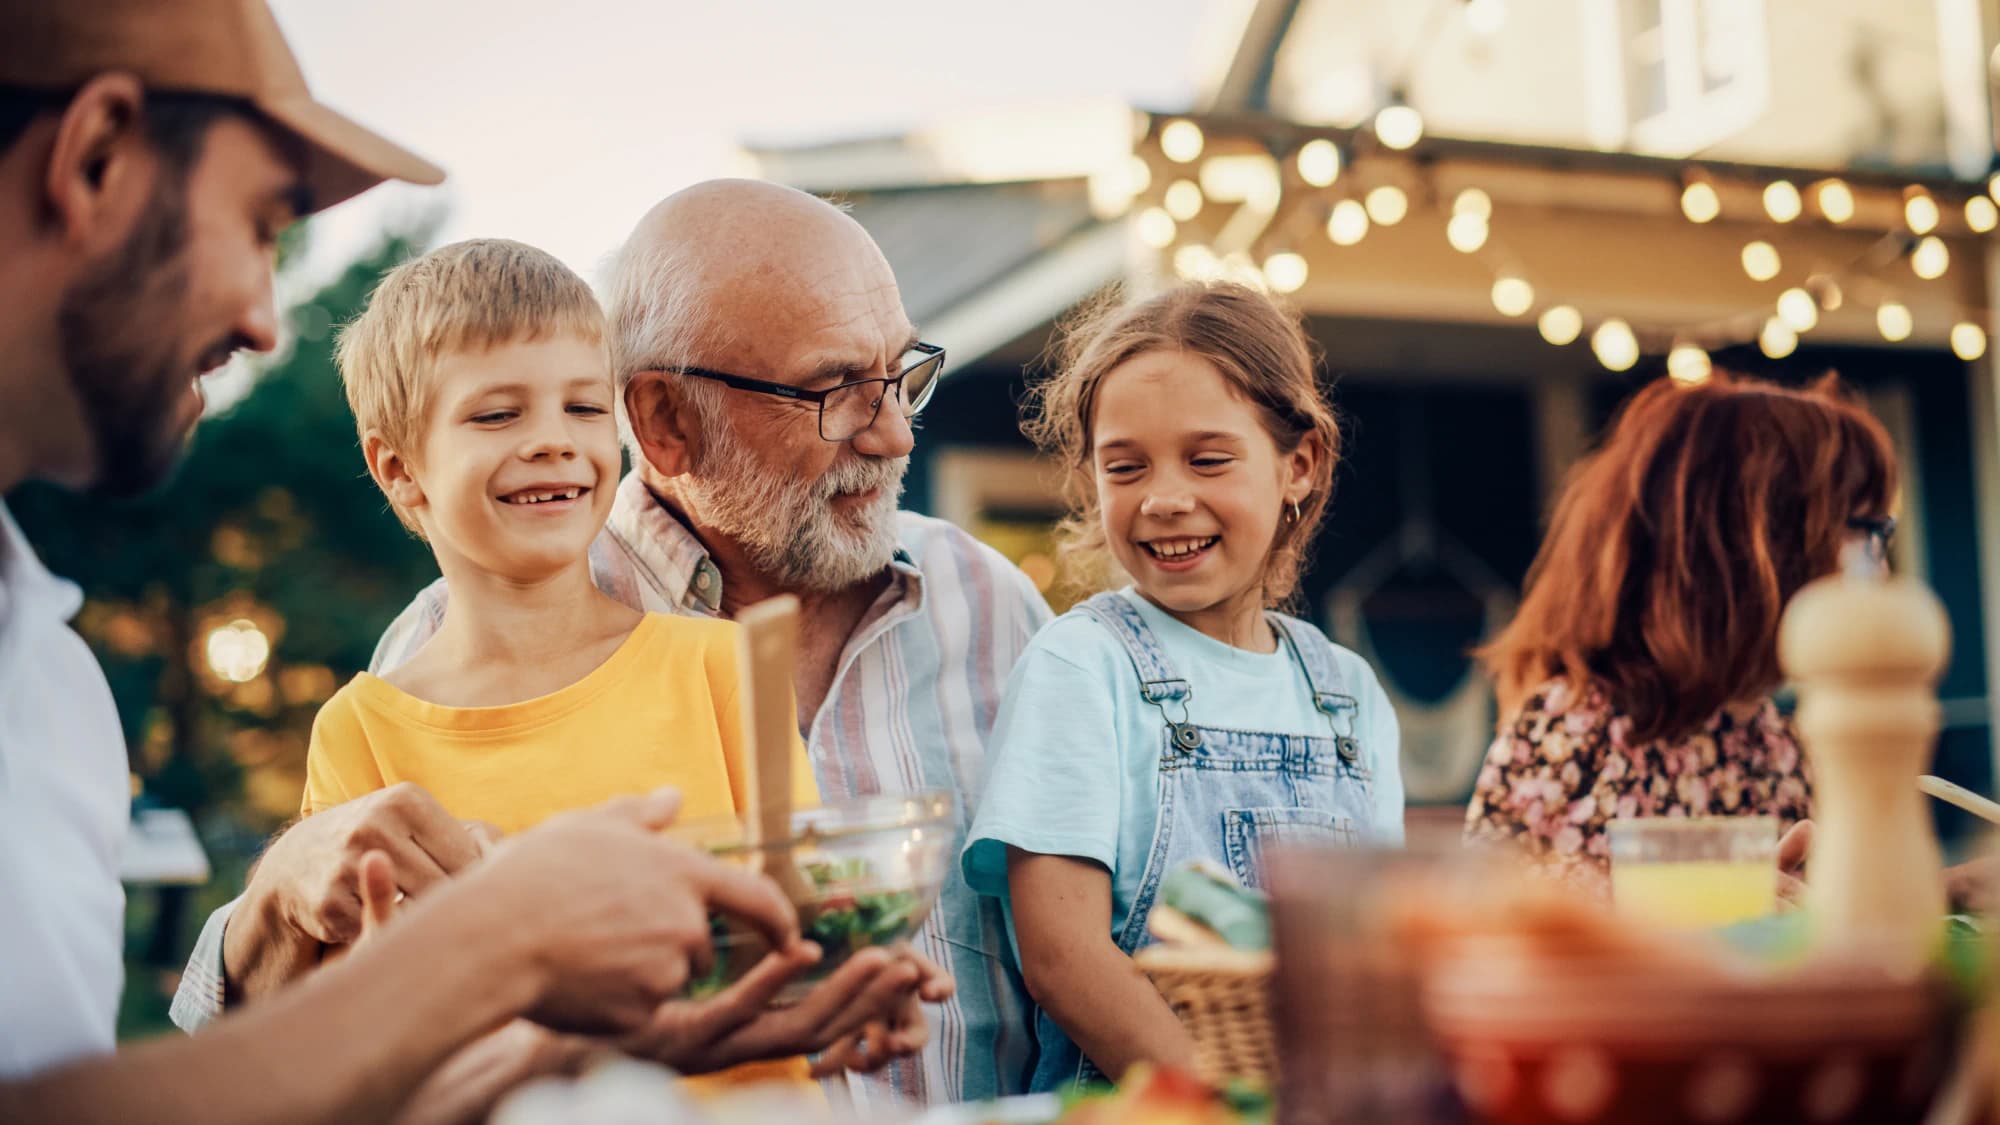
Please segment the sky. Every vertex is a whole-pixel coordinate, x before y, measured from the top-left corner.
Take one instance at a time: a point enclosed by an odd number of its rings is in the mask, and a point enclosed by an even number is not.
[[[318,98],[444,166],[451,178],[441,189],[381,188],[316,220],[306,272],[324,276],[361,251],[383,229],[441,205],[449,208],[441,239],[503,235],[543,247],[594,279],[602,260],[653,202],[689,182],[742,171],[738,143],[807,141],[876,134],[1003,108],[1118,97],[1147,108],[1181,108],[1191,101],[1203,53],[1229,5],[1212,0],[929,0],[654,0],[274,0],[273,8]]]

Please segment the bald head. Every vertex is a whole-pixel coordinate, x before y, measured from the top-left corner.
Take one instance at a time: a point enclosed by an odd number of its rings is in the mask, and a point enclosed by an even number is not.
[[[901,302],[889,264],[866,231],[841,209],[798,189],[755,180],[721,179],[694,185],[664,198],[641,219],[613,261],[607,285],[615,368],[621,382],[637,370],[678,366],[764,367],[752,377],[784,378],[771,367],[788,361],[786,341],[799,333],[822,331],[832,322],[883,311],[886,304],[901,318]]]

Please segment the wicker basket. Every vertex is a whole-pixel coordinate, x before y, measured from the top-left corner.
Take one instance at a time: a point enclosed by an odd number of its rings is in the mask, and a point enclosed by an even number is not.
[[[1233,1079],[1268,1084],[1276,1078],[1276,1040],[1270,1016],[1270,985],[1274,957],[1268,952],[1248,952],[1222,947],[1158,944],[1140,950],[1135,959],[1196,1041],[1200,1077],[1217,1085]]]

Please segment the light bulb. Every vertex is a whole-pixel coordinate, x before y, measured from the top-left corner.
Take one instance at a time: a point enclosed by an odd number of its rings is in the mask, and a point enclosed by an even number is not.
[[[1607,369],[1617,372],[1628,370],[1637,362],[1640,353],[1636,338],[1628,323],[1613,317],[1601,323],[1592,335],[1591,344],[1593,351],[1599,360]]]
[[[1763,195],[1763,202],[1767,213],[1775,222],[1788,223],[1799,217],[1803,210],[1803,202],[1797,187],[1788,180],[1777,180],[1766,186]]]
[[[1761,282],[1772,280],[1781,272],[1781,260],[1775,247],[1766,241],[1758,240],[1746,244],[1741,253],[1742,265],[1747,275],[1754,280]]]
[[[1203,208],[1204,200],[1201,190],[1195,182],[1183,179],[1170,184],[1164,194],[1165,209],[1172,218],[1184,222],[1195,218]]]
[[[1758,338],[1760,350],[1770,359],[1782,359],[1794,352],[1798,343],[1797,333],[1777,318],[1773,317],[1766,320]]]
[[[1200,156],[1204,146],[1204,136],[1199,126],[1190,121],[1178,119],[1165,124],[1160,133],[1160,146],[1163,154],[1170,160],[1180,163],[1190,163]]]
[[[1878,330],[1887,342],[1900,342],[1906,340],[1913,332],[1913,318],[1909,308],[1897,302],[1889,301],[1878,306],[1876,318]]]
[[[1424,122],[1422,116],[1415,108],[1401,103],[1387,105],[1379,111],[1375,119],[1374,129],[1377,136],[1385,146],[1397,150],[1406,150],[1415,145],[1423,136]]]
[[[1828,179],[1818,184],[1815,194],[1820,213],[1831,223],[1842,224],[1853,219],[1855,203],[1851,189],[1840,179]]]
[[[1453,248],[1463,253],[1474,253],[1486,243],[1490,232],[1487,220],[1482,216],[1471,213],[1461,213],[1453,216],[1447,224],[1447,240]]]
[[[1497,310],[1507,317],[1517,317],[1526,313],[1533,307],[1535,294],[1531,284],[1522,278],[1511,276],[1502,276],[1495,281],[1491,290],[1491,300]]]
[[[1784,291],[1777,300],[1776,307],[1778,319],[1795,332],[1801,333],[1809,331],[1817,325],[1819,317],[1819,305],[1812,295],[1803,288],[1792,288]]]
[[[1335,182],[1340,172],[1341,164],[1339,149],[1332,141],[1325,139],[1316,139],[1303,146],[1297,156],[1297,165],[1301,178],[1307,183],[1316,187],[1326,187]]]
[[[1941,217],[1939,208],[1935,200],[1921,187],[1912,186],[1906,190],[1905,219],[1910,231],[1920,235],[1928,234],[1937,227]]]
[[[1683,344],[1672,348],[1667,358],[1667,369],[1671,379],[1684,386],[1695,386],[1706,382],[1712,374],[1712,364],[1708,353],[1699,347]]]
[[[1493,207],[1491,197],[1481,189],[1474,187],[1462,190],[1454,199],[1453,208],[1454,215],[1474,215],[1482,219],[1491,219]]]
[[[1365,205],[1369,216],[1375,224],[1382,226],[1394,226],[1407,216],[1408,200],[1402,189],[1393,185],[1381,185],[1369,191],[1365,198]]]
[[[1369,228],[1369,216],[1365,207],[1357,200],[1345,199],[1336,203],[1331,210],[1327,226],[1328,237],[1336,244],[1342,246],[1353,246],[1364,238]]]
[[[1983,195],[1969,197],[1965,205],[1965,216],[1968,227],[1976,233],[1988,233],[2000,225],[2000,207],[1996,207],[1993,200]]]
[[[1304,257],[1295,252],[1285,251],[1270,255],[1263,264],[1263,273],[1271,288],[1280,293],[1293,293],[1303,287],[1308,275],[1308,265]]]
[[[1970,322],[1961,322],[1954,325],[1950,333],[1950,342],[1953,352],[1961,359],[1968,362],[1978,359],[1986,352],[1987,338],[1985,331],[1977,324]]]
[[[1719,197],[1712,185],[1703,180],[1696,180],[1687,184],[1681,195],[1681,208],[1688,219],[1696,223],[1707,223],[1719,216],[1721,210]]]
[[[1581,313],[1571,305],[1556,305],[1545,310],[1538,321],[1538,328],[1543,338],[1552,345],[1563,346],[1573,342],[1579,337],[1582,327]]]
[[[1913,272],[1921,279],[1934,280],[1944,275],[1949,266],[1950,257],[1948,249],[1944,241],[1933,234],[1921,239],[1911,253],[1910,262]]]
[[[1137,219],[1137,230],[1142,241],[1155,248],[1163,249],[1173,243],[1177,235],[1177,226],[1173,218],[1162,208],[1152,207],[1141,212]]]

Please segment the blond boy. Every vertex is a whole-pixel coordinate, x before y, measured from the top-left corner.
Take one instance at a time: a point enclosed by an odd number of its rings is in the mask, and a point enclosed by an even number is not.
[[[456,816],[516,832],[566,809],[671,785],[682,792],[684,819],[734,815],[747,806],[745,739],[740,719],[732,622],[642,613],[602,593],[592,581],[586,552],[608,517],[622,464],[602,314],[587,284],[547,253],[507,240],[474,240],[439,248],[392,271],[339,341],[337,358],[369,471],[402,521],[430,544],[452,592],[452,608],[437,635],[406,663],[383,677],[360,673],[324,705],[313,726],[304,803],[306,815],[402,781],[419,784]],[[754,1073],[804,1079],[806,1061],[795,1057]],[[799,748],[797,801],[816,802],[811,773]]]

